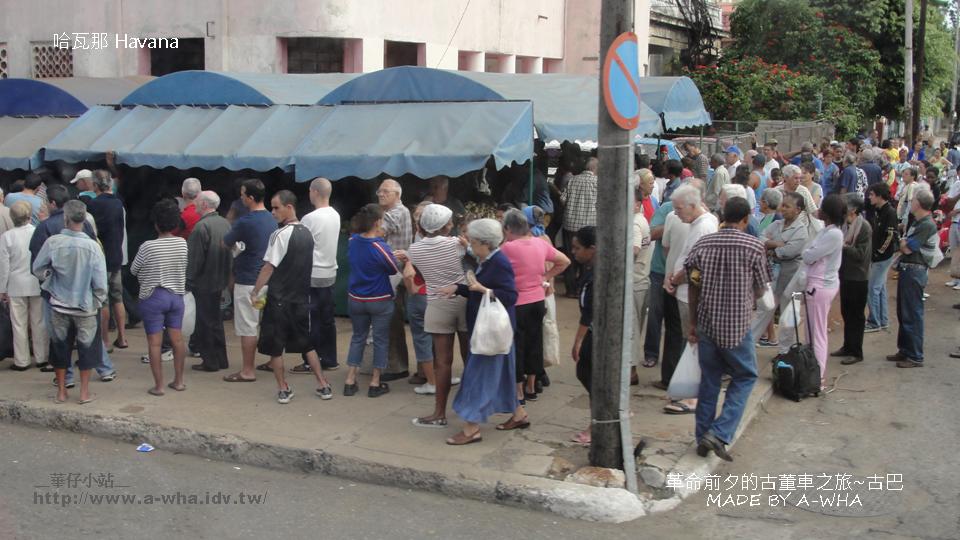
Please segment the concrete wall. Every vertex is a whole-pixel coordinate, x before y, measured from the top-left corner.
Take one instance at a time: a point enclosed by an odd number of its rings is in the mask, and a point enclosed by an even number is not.
[[[599,42],[601,11],[601,0],[566,0],[566,13],[564,53],[564,72],[570,73],[599,75],[601,67],[600,60]],[[638,49],[640,76],[646,75],[647,58],[649,42],[650,8],[650,0],[634,0],[634,31],[638,37]]]
[[[422,43],[420,60],[425,66],[457,69],[460,50],[513,58],[503,65],[503,71],[516,70],[516,57],[557,60],[564,57],[565,4],[579,0],[472,0],[467,8],[467,0],[211,0],[9,0],[0,0],[4,15],[0,22],[0,42],[7,42],[10,77],[30,77],[32,65],[30,43],[34,41],[52,41],[54,33],[108,33],[109,48],[101,50],[74,50],[74,76],[119,76],[149,73],[149,51],[115,47],[115,36],[205,38],[205,69],[247,72],[281,72],[284,65],[280,37],[334,37],[350,39],[345,52],[345,65],[357,71],[373,71],[383,67],[383,40]],[[543,60],[523,60],[523,69],[542,69]],[[481,57],[470,62],[473,67],[485,65]],[[453,34],[462,13],[463,19],[457,34]]]

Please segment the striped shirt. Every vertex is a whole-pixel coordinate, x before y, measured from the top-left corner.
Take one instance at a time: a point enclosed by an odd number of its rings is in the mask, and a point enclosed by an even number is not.
[[[161,287],[179,295],[185,295],[185,284],[188,249],[186,241],[179,237],[169,237],[143,242],[131,266],[131,273],[138,278],[140,285],[139,299],[149,298],[157,287]]]
[[[410,261],[422,275],[426,284],[428,300],[434,300],[442,298],[439,289],[451,285],[465,283],[465,274],[463,269],[462,260],[465,254],[465,249],[456,237],[439,236],[422,239],[412,244],[407,252]]]

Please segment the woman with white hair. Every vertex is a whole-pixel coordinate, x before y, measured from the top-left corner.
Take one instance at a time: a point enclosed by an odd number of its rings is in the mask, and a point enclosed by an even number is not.
[[[802,176],[802,171],[799,166],[790,164],[782,168],[783,182],[778,188],[785,193],[796,193],[803,197],[805,204],[805,209],[808,218],[814,217],[819,206],[816,203],[810,191],[801,184]]]
[[[31,367],[30,346],[32,337],[34,361],[40,367],[46,365],[48,360],[49,340],[46,326],[44,325],[43,304],[40,294],[40,285],[38,279],[31,273],[29,244],[35,228],[31,223],[32,207],[28,201],[17,201],[9,209],[14,228],[4,233],[0,239],[0,300],[9,304],[13,335],[14,363],[10,368],[16,371],[25,371]]]
[[[450,445],[463,445],[481,441],[480,427],[492,414],[511,413],[510,419],[498,425],[497,430],[526,429],[530,424],[527,414],[517,397],[514,382],[515,372],[515,346],[505,355],[488,356],[472,353],[464,371],[463,382],[453,404],[453,409],[466,423],[462,431],[445,441]],[[517,319],[514,305],[519,298],[511,262],[500,249],[503,238],[502,227],[498,221],[491,219],[479,219],[471,222],[466,229],[470,247],[479,264],[474,277],[466,284],[451,285],[442,289],[445,295],[457,294],[467,298],[466,316],[469,333],[474,331],[479,308],[485,295],[493,295],[509,314],[513,328],[517,329]]]
[[[783,198],[783,193],[778,190],[765,190],[760,198],[760,209],[762,217],[758,224],[758,233],[762,235],[767,228],[775,221],[782,219],[778,213],[779,208]]]

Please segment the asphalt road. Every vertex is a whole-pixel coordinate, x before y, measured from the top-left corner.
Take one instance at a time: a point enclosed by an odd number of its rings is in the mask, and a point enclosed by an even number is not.
[[[900,370],[882,358],[895,339],[884,334],[868,340],[867,362],[845,368],[831,362],[829,376],[841,375],[838,391],[797,404],[774,397],[734,449],[736,461],[717,470],[721,488],[708,494],[721,496],[722,508],[703,491],[674,510],[620,525],[577,522],[549,514],[448,497],[436,494],[354,483],[335,478],[271,471],[164,452],[138,453],[131,444],[27,427],[0,424],[0,539],[71,537],[108,538],[401,538],[531,539],[596,538],[779,538],[901,538],[960,539],[960,421],[957,390],[960,385],[960,362],[945,355],[957,345],[957,313],[948,307],[955,295],[935,299],[928,308],[927,366],[922,369]],[[858,495],[860,503],[827,509],[836,515],[824,515],[817,504],[788,508],[769,506],[769,498],[777,492],[762,489],[762,476],[783,474],[809,475],[815,483],[809,498],[834,495],[829,489],[818,489],[828,476],[849,475],[851,482],[872,481],[885,489],[868,491],[867,484],[845,490],[848,502]],[[138,496],[133,503],[92,500],[98,494]],[[742,487],[744,475],[757,475],[757,486]],[[214,504],[216,495],[232,497],[227,504]],[[758,505],[751,507],[749,495],[757,495]],[[144,504],[148,495],[157,497],[153,504]],[[734,476],[741,481],[728,490]],[[250,496],[264,496],[259,504]]]

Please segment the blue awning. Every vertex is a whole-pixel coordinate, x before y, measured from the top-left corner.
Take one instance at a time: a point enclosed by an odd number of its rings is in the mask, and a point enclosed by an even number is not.
[[[120,104],[127,106],[143,105],[160,106],[176,106],[181,105],[204,106],[248,105],[315,105],[323,96],[358,75],[348,73],[302,74],[237,73],[203,71],[182,71],[160,77],[141,87],[124,98]]]
[[[503,74],[437,70],[428,68],[406,66],[386,69],[362,75],[338,88],[323,98],[321,104],[403,102],[435,102],[526,100],[534,103],[534,119],[538,136],[545,141],[588,141],[597,139],[598,101],[599,92],[598,79],[592,76],[549,74]],[[655,135],[662,132],[657,114],[647,107],[641,106],[640,124],[634,133]]]
[[[664,123],[667,130],[671,130],[711,124],[711,119],[709,114],[705,109],[701,95],[695,83],[689,77],[641,77],[640,94],[642,101],[648,105],[655,113],[663,115]]]
[[[422,103],[347,105],[335,107],[327,120],[307,136],[294,155],[296,180],[306,181],[318,176],[336,180],[351,176],[368,179],[384,173],[395,176],[410,174],[423,178],[440,175],[457,176],[483,168],[491,155],[499,168],[529,160],[533,152],[532,106],[529,102],[462,102],[458,103]]]
[[[193,107],[159,108],[139,106],[132,108],[95,107],[48,144],[45,151],[46,159],[76,162],[98,158],[110,150],[116,152],[118,163],[134,166],[217,169],[221,167],[233,170],[249,169],[265,171],[277,168],[291,171],[293,153],[308,132],[323,122],[331,108],[319,106],[303,107],[283,106],[261,107],[230,106],[223,109]]]
[[[24,118],[22,117],[0,117],[0,170],[14,170],[18,169],[29,170],[39,167],[42,163],[40,149],[73,122],[75,118],[51,117],[38,117]]]
[[[81,77],[55,78],[41,80],[12,78],[8,79],[0,79],[0,116],[80,116],[91,106],[103,104],[117,104],[124,97],[151,78],[145,77],[103,78]]]

